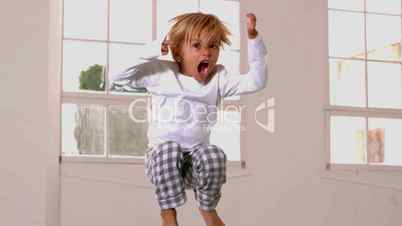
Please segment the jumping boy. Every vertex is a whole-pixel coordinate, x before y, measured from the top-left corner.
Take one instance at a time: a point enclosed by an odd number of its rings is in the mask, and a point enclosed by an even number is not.
[[[223,150],[209,142],[210,129],[216,122],[217,107],[222,98],[237,95],[255,92],[265,87],[267,76],[267,69],[265,60],[266,48],[256,29],[256,16],[251,13],[247,14],[248,46],[248,56],[249,72],[243,75],[232,75],[228,73],[223,65],[217,65],[220,48],[225,44],[230,44],[228,37],[230,33],[224,24],[214,15],[199,13],[189,13],[175,17],[167,38],[158,49],[158,54],[166,55],[170,48],[174,61],[161,60],[154,58],[148,62],[134,66],[112,77],[112,86],[118,90],[127,90],[139,88],[146,88],[152,97],[152,115],[156,117],[150,122],[148,131],[149,147],[145,155],[145,162],[146,174],[150,181],[155,187],[155,195],[161,210],[161,215],[163,226],[178,226],[175,209],[187,201],[185,189],[192,188],[199,206],[199,210],[207,226],[225,226],[216,211],[216,207],[221,197],[221,187],[226,181],[226,156]]]

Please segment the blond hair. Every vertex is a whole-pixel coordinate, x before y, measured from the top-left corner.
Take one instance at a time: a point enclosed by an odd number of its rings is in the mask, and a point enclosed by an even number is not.
[[[227,27],[214,15],[210,14],[206,14],[199,12],[193,13],[188,13],[177,16],[169,21],[174,23],[169,32],[169,44],[172,50],[173,57],[177,61],[180,54],[181,50],[183,44],[190,41],[195,38],[200,38],[202,33],[206,39],[205,41],[208,43],[216,42],[220,45],[218,46],[222,48],[224,43],[230,45],[231,43],[228,36],[232,35],[231,34]]]

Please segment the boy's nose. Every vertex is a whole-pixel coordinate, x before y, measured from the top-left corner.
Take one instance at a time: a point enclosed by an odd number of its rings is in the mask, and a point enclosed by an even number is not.
[[[202,55],[206,56],[210,56],[211,55],[211,51],[210,48],[205,47],[203,48],[202,49]]]

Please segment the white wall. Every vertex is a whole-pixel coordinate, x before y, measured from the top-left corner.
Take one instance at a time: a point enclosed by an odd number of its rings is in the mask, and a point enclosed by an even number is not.
[[[55,151],[48,148],[50,138],[48,120],[48,41],[49,5],[47,0],[24,1],[20,0],[2,0],[0,4],[0,104],[0,141],[2,157],[0,159],[0,225],[9,226],[34,225],[41,226],[46,224],[46,202],[48,201],[46,189],[47,183],[46,170],[53,165],[50,161],[55,160],[52,156]]]
[[[227,225],[273,225],[346,226],[366,225],[371,226],[397,226],[402,224],[402,172],[324,172],[323,116],[322,109],[325,103],[325,77],[327,73],[327,37],[326,0],[272,0],[266,1],[248,0],[242,2],[243,12],[252,11],[258,15],[258,27],[268,45],[270,73],[268,89],[248,99],[249,107],[254,107],[268,96],[274,96],[276,101],[276,130],[274,134],[267,133],[256,125],[252,116],[248,116],[248,132],[246,137],[248,174],[237,177],[231,176],[223,191],[224,195],[218,208]],[[0,24],[2,29],[0,59],[0,90],[1,142],[4,154],[0,164],[0,177],[2,184],[0,190],[0,225],[57,225],[57,160],[57,142],[51,139],[54,132],[58,101],[56,97],[49,97],[50,116],[48,110],[47,83],[57,84],[57,80],[47,79],[47,57],[48,9],[56,6],[45,1],[25,2],[19,1],[1,3]],[[61,226],[98,225],[159,225],[159,210],[153,198],[153,192],[144,179],[142,165],[63,163],[61,182]],[[189,202],[179,210],[179,221],[184,225],[203,226],[195,207],[192,193],[188,193]],[[49,52],[51,57],[57,47],[52,37]],[[24,97],[19,90],[30,90],[29,95]],[[50,75],[57,72],[57,68],[49,67]],[[54,31],[54,16],[49,28]],[[239,171],[231,170],[231,175],[239,175]]]

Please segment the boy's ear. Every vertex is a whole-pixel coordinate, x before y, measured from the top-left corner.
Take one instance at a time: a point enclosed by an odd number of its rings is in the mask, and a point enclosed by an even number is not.
[[[180,50],[177,48],[173,47],[172,46],[171,51],[173,58],[177,61],[181,61],[179,60],[180,58]]]

